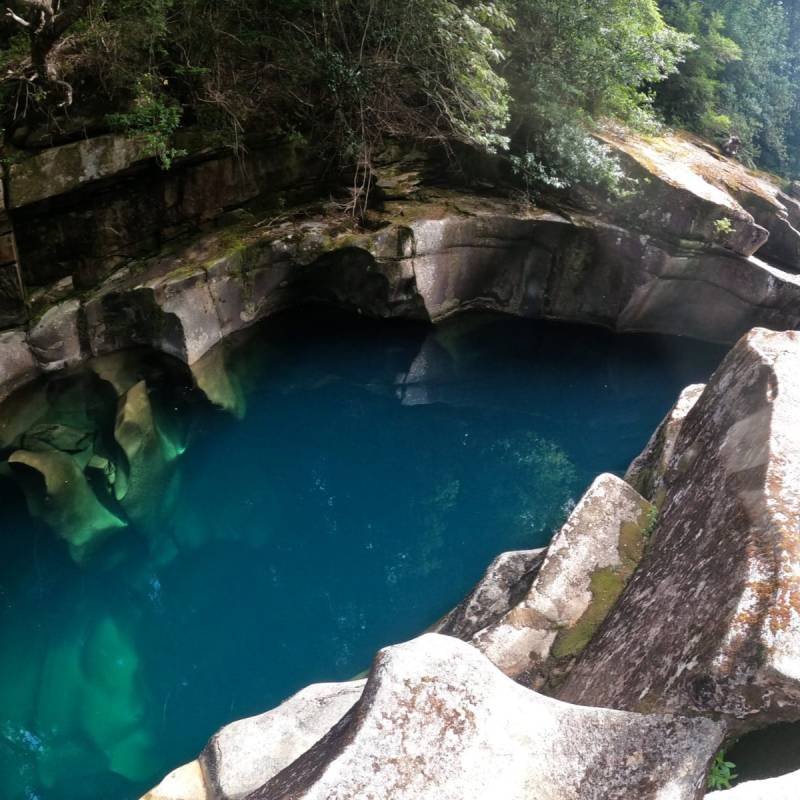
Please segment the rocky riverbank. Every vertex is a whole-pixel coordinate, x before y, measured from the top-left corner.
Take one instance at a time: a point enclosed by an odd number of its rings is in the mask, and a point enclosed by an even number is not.
[[[74,143],[11,166],[6,180],[0,344],[0,400],[41,373],[62,370],[91,358],[115,408],[113,448],[124,453],[125,472],[80,441],[43,441],[70,431],[38,431],[21,445],[14,430],[3,440],[15,443],[5,468],[22,476],[39,473],[32,503],[65,536],[76,561],[122,522],[97,504],[86,474],[132,516],[145,508],[149,481],[166,481],[181,438],[160,435],[144,384],[113,354],[143,344],[184,361],[188,381],[214,403],[237,413],[237,392],[222,363],[226,337],[280,310],[319,303],[375,317],[402,317],[435,323],[463,310],[486,309],[526,317],[591,323],[620,331],[651,331],[737,345],[707,387],[689,387],[625,478],[603,475],[591,486],[545,554],[528,551],[501,555],[478,587],[432,634],[379,652],[366,682],[308,688],[272,713],[228,727],[214,737],[198,760],[167,777],[147,800],[322,798],[585,798],[696,798],[704,795],[706,767],[724,741],[777,721],[800,719],[800,610],[797,557],[800,381],[800,202],[697,140],[678,135],[651,140],[606,132],[632,182],[624,198],[580,192],[538,208],[495,181],[453,191],[432,179],[426,159],[387,162],[376,187],[381,201],[358,228],[337,205],[306,196],[317,167],[279,148],[256,151],[245,166],[217,153],[196,151],[173,174],[159,174],[151,161],[114,136]],[[766,796],[756,785],[737,790],[743,798]]]
[[[494,562],[472,594],[438,626],[438,632],[380,652],[366,681],[309,687],[272,712],[228,726],[212,738],[199,760],[171,774],[145,800],[276,800],[280,798],[460,798],[496,796],[527,798],[702,798],[708,764],[724,741],[775,722],[800,718],[800,657],[796,541],[800,509],[799,492],[800,334],[753,330],[738,343],[706,387],[688,389],[625,478],[599,477],[546,550],[504,554]],[[800,782],[799,774],[739,786],[731,796],[748,800],[795,796]]]
[[[10,171],[7,215],[11,225],[4,293],[7,326],[31,314],[29,322],[0,332],[0,397],[39,374],[137,344],[147,344],[192,364],[228,335],[284,308],[311,303],[326,303],[378,317],[406,317],[436,321],[465,309],[489,309],[522,316],[598,324],[620,331],[653,331],[731,344],[755,325],[788,330],[800,325],[800,204],[764,176],[748,171],[698,140],[676,135],[652,141],[608,132],[605,136],[631,178],[628,195],[612,198],[580,191],[540,209],[514,195],[500,178],[481,181],[481,189],[445,190],[430,178],[430,164],[423,158],[387,163],[375,192],[382,198],[361,229],[334,203],[285,203],[305,197],[316,172],[299,154],[276,147],[255,152],[243,165],[201,151],[173,173],[158,174],[151,163],[113,136],[74,143],[14,165]]]

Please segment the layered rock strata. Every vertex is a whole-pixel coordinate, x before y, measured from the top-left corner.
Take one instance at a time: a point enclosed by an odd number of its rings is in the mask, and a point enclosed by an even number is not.
[[[192,365],[223,338],[283,308],[321,301],[365,314],[438,320],[463,310],[481,308],[523,316],[598,324],[620,331],[650,331],[732,343],[754,326],[794,330],[800,323],[800,205],[774,184],[689,137],[669,136],[654,140],[609,132],[604,136],[633,182],[628,197],[575,196],[567,211],[553,213],[496,196],[449,192],[424,185],[424,171],[384,195],[383,207],[372,214],[369,229],[356,229],[341,213],[319,204],[273,214],[240,207],[283,191],[301,196],[315,180],[315,169],[299,154],[261,148],[236,169],[221,155],[200,150],[172,174],[154,176],[154,166],[129,143],[109,137],[70,144],[15,165],[9,177],[11,217],[15,227],[21,267],[33,303],[45,316],[13,335],[29,343],[35,369],[21,374],[11,353],[0,352],[0,397],[23,375],[137,344],[152,345]],[[65,279],[75,282],[67,297],[54,291]],[[108,200],[108,195],[122,181],[132,190]]]

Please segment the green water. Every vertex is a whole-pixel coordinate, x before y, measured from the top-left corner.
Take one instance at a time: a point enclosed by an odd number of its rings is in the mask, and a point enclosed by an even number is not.
[[[268,709],[308,682],[346,679],[367,667],[376,648],[415,636],[460,600],[496,553],[545,545],[589,482],[601,471],[624,471],[685,384],[705,380],[723,355],[718,348],[658,337],[616,337],[600,330],[482,316],[463,318],[440,328],[328,318],[308,312],[274,320],[212,354],[194,371],[152,353],[130,351],[24,391],[0,409],[0,796],[5,800],[132,800],[175,766],[194,757],[214,730],[228,721]]]

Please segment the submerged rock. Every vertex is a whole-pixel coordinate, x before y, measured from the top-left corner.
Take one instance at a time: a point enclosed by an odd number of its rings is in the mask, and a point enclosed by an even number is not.
[[[528,685],[540,688],[547,682],[557,682],[591,638],[618,598],[641,558],[647,542],[652,506],[620,479],[608,474],[599,477],[588,490],[548,548],[546,556],[528,591],[517,605],[496,622],[475,635],[472,643],[508,675]]]
[[[505,800],[668,800],[693,800],[700,792],[706,764],[721,740],[722,726],[709,720],[641,715],[571,706],[535,693],[511,681],[471,646],[452,638],[430,634],[408,643],[389,648],[378,653],[361,700],[320,742],[260,788],[248,796],[248,800],[309,799],[362,800],[367,797],[418,800],[482,800],[496,797]]]
[[[800,499],[800,334],[753,330],[729,354],[682,425],[664,481],[666,495],[654,540],[634,577],[603,626],[580,657],[558,696],[566,701],[631,710],[718,714],[735,733],[800,716],[800,564],[797,545]]]
[[[172,463],[179,453],[179,447],[162,435],[157,425],[146,382],[140,381],[132,387],[120,398],[113,436],[125,455],[124,479],[115,483],[116,498],[133,521],[149,523],[164,511],[162,504],[170,501],[172,495],[166,490],[172,475]],[[146,529],[150,530],[151,526],[146,524]]]
[[[229,366],[227,349],[224,342],[213,348],[190,367],[192,375],[198,388],[212,404],[230,413],[238,419],[244,418],[247,405],[245,392],[235,371]]]
[[[58,450],[48,448],[37,452],[18,450],[9,457],[8,462],[24,489],[30,513],[42,519],[68,542],[71,555],[78,562],[83,561],[107,538],[126,526],[125,522],[106,508],[91,489],[79,464],[73,457]]]

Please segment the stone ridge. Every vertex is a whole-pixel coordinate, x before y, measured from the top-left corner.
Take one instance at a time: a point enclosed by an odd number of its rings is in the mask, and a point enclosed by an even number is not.
[[[664,481],[666,495],[653,545],[610,616],[579,659],[557,696],[568,701],[631,710],[686,711],[724,718],[730,731],[741,732],[780,720],[793,720],[800,716],[800,605],[798,535],[800,511],[800,334],[754,330],[729,354],[682,425]]]
[[[45,314],[28,335],[34,358],[4,349],[0,356],[0,397],[39,372],[136,345],[148,345],[193,364],[227,336],[278,311],[307,303],[322,303],[372,316],[437,320],[474,308],[528,317],[597,324],[619,331],[650,331],[731,343],[756,324],[782,329],[800,326],[800,277],[725,250],[670,250],[669,244],[585,217],[566,218],[547,212],[523,209],[508,201],[445,192],[437,203],[388,203],[378,230],[356,233],[341,228],[341,221],[323,217],[264,229],[248,225],[208,235],[149,260],[125,267],[79,301],[65,300]],[[24,348],[25,332],[13,335],[16,348]]]
[[[282,769],[270,767],[280,737],[242,732],[243,759],[237,763],[236,747],[214,760],[260,784],[246,800],[360,800],[365,797],[424,800],[475,800],[486,797],[526,800],[697,800],[705,793],[706,769],[723,740],[772,723],[800,718],[800,614],[797,549],[800,514],[800,333],[753,330],[738,343],[706,386],[688,387],[628,474],[660,499],[660,514],[628,485],[610,474],[597,479],[545,554],[527,551],[500,555],[467,599],[438,626],[470,640],[473,646],[434,633],[379,652],[360,699],[350,711],[338,706],[321,725],[311,725],[306,742],[316,742]],[[195,784],[198,768],[189,765],[171,776],[147,800],[233,800],[233,795],[212,787],[197,795],[170,787]],[[798,774],[741,785],[730,796],[749,800],[796,796]],[[596,573],[621,569],[615,591],[595,617]],[[558,647],[589,615],[593,623],[577,647]],[[269,732],[272,719],[286,718],[295,698],[264,717]],[[341,691],[310,687],[326,702]],[[492,634],[511,627],[517,639]],[[304,726],[304,711],[292,725]],[[478,651],[485,650],[503,671]],[[362,688],[353,684],[352,700]]]

